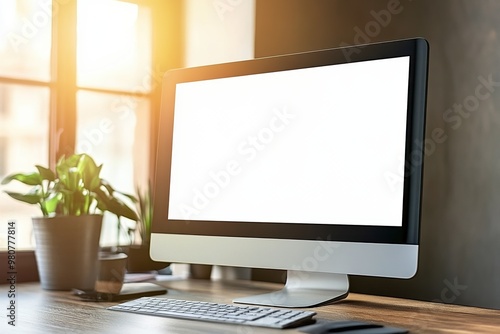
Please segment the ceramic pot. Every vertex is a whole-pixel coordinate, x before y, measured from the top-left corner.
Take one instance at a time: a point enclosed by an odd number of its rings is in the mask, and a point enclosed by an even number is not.
[[[93,290],[97,276],[99,244],[102,222],[102,215],[84,215],[80,216],[63,216],[32,218],[36,245],[35,252],[42,289],[50,290],[70,290],[74,288],[85,290]]]

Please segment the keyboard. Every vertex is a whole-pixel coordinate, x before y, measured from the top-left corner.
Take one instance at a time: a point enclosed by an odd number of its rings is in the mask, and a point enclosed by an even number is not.
[[[143,297],[138,299],[122,303],[108,308],[108,310],[119,311],[174,318],[197,320],[211,322],[235,324],[283,329],[312,323],[315,312],[309,311],[252,306],[214,303],[208,302],[182,300],[150,297]]]

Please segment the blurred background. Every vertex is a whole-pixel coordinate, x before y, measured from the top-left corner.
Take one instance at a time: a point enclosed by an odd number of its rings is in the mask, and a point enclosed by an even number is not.
[[[430,43],[430,60],[421,237],[420,267],[415,279],[403,280],[351,277],[352,291],[356,291],[500,309],[500,112],[497,107],[500,103],[500,2],[493,0],[187,0],[156,1],[152,0],[1,0],[0,5],[0,179],[13,172],[32,170],[34,164],[50,165],[60,156],[74,151],[90,153],[103,166],[103,175],[120,190],[134,192],[136,185],[144,187],[151,178],[155,159],[156,124],[160,105],[160,84],[163,73],[168,69],[247,59],[266,56],[413,37],[425,37]],[[13,219],[18,222],[19,249],[33,249],[31,217],[38,214],[37,209],[15,202],[0,192],[0,223]],[[126,234],[117,239],[114,217],[107,217],[101,242],[104,246],[128,242]],[[0,231],[0,249],[6,249],[5,231]]]

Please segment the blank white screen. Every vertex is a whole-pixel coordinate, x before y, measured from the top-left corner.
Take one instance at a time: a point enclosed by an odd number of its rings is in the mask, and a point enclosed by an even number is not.
[[[403,183],[389,184],[384,176],[389,172],[404,176],[404,166],[409,68],[409,56],[387,59],[183,83],[176,85],[172,162],[168,218],[198,220],[393,226],[402,226]]]

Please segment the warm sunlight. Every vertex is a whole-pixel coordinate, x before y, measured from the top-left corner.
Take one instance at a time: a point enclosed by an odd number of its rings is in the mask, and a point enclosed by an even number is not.
[[[86,0],[77,2],[77,85],[79,89],[77,96],[77,120],[76,151],[91,154],[99,161],[107,165],[104,177],[119,189],[132,193],[138,180],[147,180],[147,162],[149,157],[144,155],[142,159],[133,158],[141,156],[139,152],[148,152],[147,134],[149,115],[149,103],[147,99],[133,98],[122,94],[136,91],[147,92],[151,89],[150,76],[151,70],[151,11],[149,7],[118,0]],[[105,217],[101,242],[105,244],[116,244],[116,221]],[[87,92],[87,88],[102,90],[115,90],[116,94],[105,92]]]
[[[148,61],[149,51],[143,46],[149,45],[149,41],[144,41],[140,38],[148,28],[148,24],[141,24],[141,13],[144,9],[135,4],[112,0],[87,0],[78,2],[77,43],[78,85],[87,87],[117,89],[130,89],[137,85]]]

